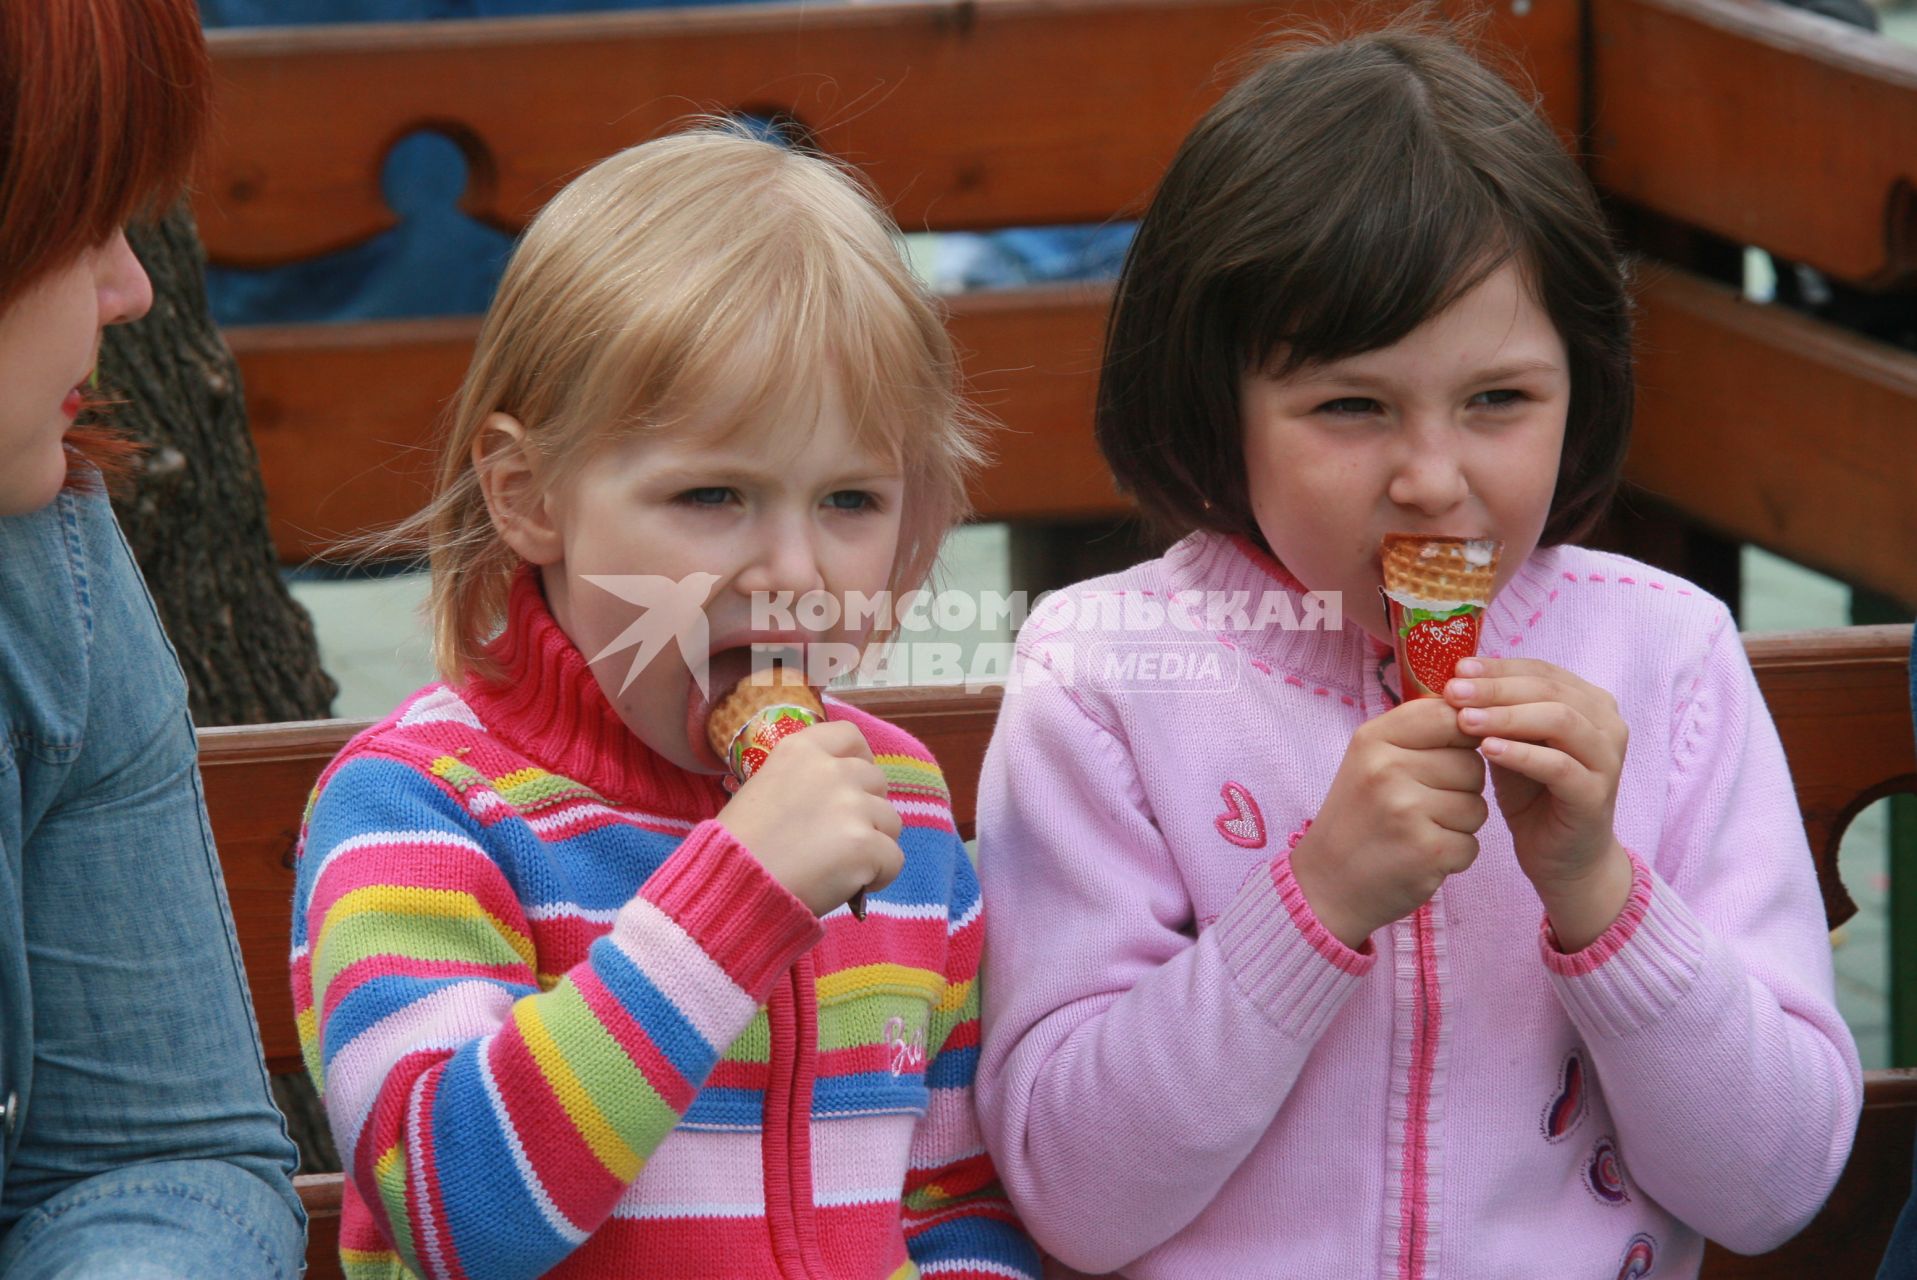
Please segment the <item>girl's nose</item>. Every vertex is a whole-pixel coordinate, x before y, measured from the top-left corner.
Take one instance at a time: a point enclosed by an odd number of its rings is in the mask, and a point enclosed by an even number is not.
[[[1415,426],[1407,433],[1408,449],[1398,464],[1389,485],[1388,497],[1398,506],[1428,516],[1443,515],[1465,500],[1471,490],[1459,455],[1457,434],[1446,426]]]
[[[154,300],[151,281],[122,232],[116,232],[112,238],[96,252],[94,270],[101,326],[131,322],[146,314]]]
[[[762,522],[750,566],[735,579],[737,589],[745,593],[762,592],[774,593],[791,592],[796,596],[821,589],[824,583],[811,529],[799,520],[776,519]]]

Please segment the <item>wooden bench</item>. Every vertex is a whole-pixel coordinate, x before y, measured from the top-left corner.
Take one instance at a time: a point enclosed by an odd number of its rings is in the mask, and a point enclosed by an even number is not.
[[[1749,637],[1746,644],[1790,759],[1828,916],[1834,926],[1855,913],[1837,870],[1838,841],[1846,825],[1869,803],[1896,792],[1917,792],[1917,769],[1906,680],[1909,630],[1885,626]],[[201,733],[201,768],[269,1066],[277,1072],[301,1069],[287,971],[295,837],[300,816],[317,773],[363,722],[327,721],[206,730]],[[1713,1247],[1704,1273],[1713,1280],[1822,1276],[1830,1280],[1871,1276],[1908,1189],[1913,1137],[1917,1135],[1917,1071],[1869,1072],[1865,1108],[1852,1160],[1825,1210],[1787,1247],[1759,1258],[1740,1258]],[[854,693],[850,699],[907,729],[931,747],[946,771],[961,832],[973,834],[979,770],[998,706],[999,691],[911,688]],[[313,1220],[308,1252],[312,1277],[336,1276],[340,1174],[301,1177],[299,1187]]]
[[[762,5],[513,20],[213,32],[219,121],[195,205],[211,260],[226,266],[273,265],[357,245],[395,224],[379,190],[382,162],[399,139],[421,128],[444,132],[467,155],[471,176],[460,207],[485,224],[516,232],[572,172],[703,107],[796,119],[821,147],[861,167],[905,228],[943,230],[1104,220],[1137,212],[1183,134],[1273,26],[1342,16],[1334,0],[931,0],[865,5]],[[1908,142],[1917,126],[1917,52],[1775,4],[1725,0],[1529,0],[1492,8],[1485,47],[1522,65],[1552,122],[1619,205],[1739,243],[1758,244],[1857,284],[1884,285],[1917,273],[1917,207]],[[1629,478],[1700,524],[1906,601],[1917,601],[1916,487],[1917,358],[1816,322],[1751,305],[1694,273],[1704,265],[1669,238],[1639,245],[1669,262],[1645,271],[1639,428]],[[455,319],[233,330],[282,560],[303,562],[345,534],[396,522],[418,508],[431,472],[423,449],[465,366],[477,323]],[[1009,426],[973,496],[984,518],[1036,522],[1119,517],[1128,510],[1099,463],[1088,431],[1106,289],[1021,289],[953,300],[950,320],[979,400]]]

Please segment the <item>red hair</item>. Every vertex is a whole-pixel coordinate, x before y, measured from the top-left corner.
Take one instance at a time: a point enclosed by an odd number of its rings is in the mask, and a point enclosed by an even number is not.
[[[183,189],[206,121],[211,72],[194,0],[10,0],[0,4],[0,310],[12,304],[42,277],[109,239],[136,216],[156,216]],[[131,442],[95,423],[71,430],[67,443],[110,476],[124,470],[135,450]],[[87,481],[86,468],[69,468],[69,485]]]

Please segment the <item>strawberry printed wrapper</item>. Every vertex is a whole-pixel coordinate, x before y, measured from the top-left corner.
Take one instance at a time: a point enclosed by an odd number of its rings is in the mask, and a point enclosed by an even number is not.
[[[1404,604],[1381,591],[1396,651],[1403,700],[1440,696],[1445,684],[1455,675],[1457,663],[1464,658],[1477,656],[1483,608],[1477,604],[1465,604],[1444,610],[1428,610]]]
[[[772,749],[788,735],[821,722],[822,717],[809,708],[791,704],[778,704],[761,709],[743,724],[735,734],[729,746],[727,766],[741,784],[751,778],[766,761]]]
[[[741,786],[762,767],[778,744],[790,735],[822,722],[824,717],[812,708],[788,703],[771,705],[757,711],[735,732],[727,751],[727,766]],[[863,921],[867,915],[865,892],[860,889],[847,904],[856,919]]]

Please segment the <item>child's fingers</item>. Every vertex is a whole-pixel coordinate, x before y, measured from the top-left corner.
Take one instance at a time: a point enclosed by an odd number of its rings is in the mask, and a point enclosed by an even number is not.
[[[1593,806],[1602,801],[1602,786],[1596,774],[1566,752],[1538,744],[1494,737],[1484,740],[1482,750],[1491,763],[1539,783],[1564,802],[1578,808]]]
[[[901,837],[903,828],[901,816],[895,806],[881,796],[870,801],[870,809],[874,828],[887,837],[895,841]]]
[[[1569,702],[1576,700],[1572,691],[1559,682],[1544,676],[1523,675],[1499,677],[1455,678],[1448,682],[1442,692],[1444,701],[1457,708],[1507,706],[1527,703],[1552,701]]]
[[[1584,767],[1599,772],[1615,772],[1621,764],[1621,745],[1579,710],[1563,702],[1540,702],[1521,705],[1484,708],[1469,707],[1459,711],[1460,728],[1485,738],[1495,737],[1546,745],[1568,754]]]
[[[874,756],[862,732],[854,725],[839,720],[813,725],[792,736],[791,742],[803,740],[831,755],[850,758],[858,758],[875,764]]]
[[[883,802],[889,794],[889,781],[881,768],[869,758],[847,757],[846,763],[837,767],[843,769],[849,781],[861,790]]]
[[[1455,831],[1448,828],[1440,828],[1437,832],[1431,850],[1436,868],[1447,876],[1461,873],[1470,867],[1479,853],[1479,844],[1474,832]]]
[[[1477,737],[1460,731],[1455,709],[1442,700],[1431,698],[1419,698],[1408,702],[1367,723],[1359,732],[1377,734],[1383,741],[1407,750],[1422,751],[1448,747],[1477,748]]]
[[[1458,673],[1465,678],[1489,678],[1530,677],[1572,683],[1597,691],[1595,687],[1560,665],[1539,659],[1472,657],[1461,660],[1460,666],[1467,669]],[[1475,663],[1475,675],[1466,674]]]
[[[903,870],[904,860],[902,851],[896,839],[886,837],[875,832],[871,836],[872,845],[870,850],[871,864],[875,870],[863,887],[867,892],[878,892],[892,884]]]
[[[1489,808],[1481,794],[1468,794],[1457,791],[1435,792],[1430,801],[1429,813],[1433,821],[1447,831],[1474,836],[1488,819]]]
[[[1616,714],[1616,701],[1608,692],[1551,663],[1534,659],[1476,659],[1466,660],[1477,665],[1480,674],[1468,676],[1462,672],[1442,690],[1445,700],[1455,706],[1492,706],[1544,701],[1562,701],[1579,708],[1596,722]],[[1458,665],[1468,670],[1467,661]]]
[[[1477,738],[1466,739],[1469,745],[1407,752],[1404,758],[1404,767],[1409,775],[1429,789],[1478,795],[1482,792],[1485,780],[1485,762],[1476,749]]]

